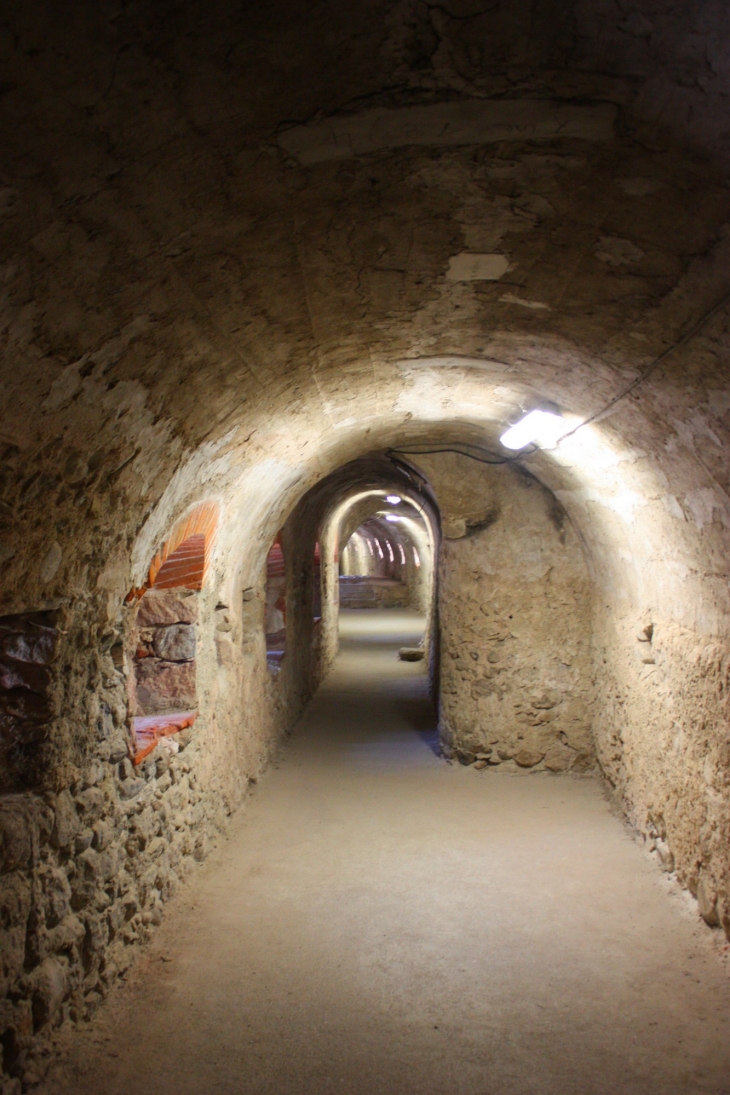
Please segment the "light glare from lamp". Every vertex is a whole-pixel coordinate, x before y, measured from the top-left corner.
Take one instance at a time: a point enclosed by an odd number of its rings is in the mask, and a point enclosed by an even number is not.
[[[500,439],[501,444],[507,448],[514,450],[520,449],[531,443],[536,443],[542,448],[552,448],[566,431],[566,425],[561,415],[538,409],[530,412],[503,434]]]
[[[400,496],[391,494],[386,496],[386,500],[389,504],[394,505],[400,504],[401,500]]]
[[[385,517],[386,520],[390,522],[399,522],[400,519],[398,515],[392,514],[387,514]]]

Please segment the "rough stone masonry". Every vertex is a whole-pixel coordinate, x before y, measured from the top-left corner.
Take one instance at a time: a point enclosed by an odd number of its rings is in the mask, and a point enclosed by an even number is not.
[[[618,805],[661,863],[695,898],[708,929],[730,937],[730,584],[728,325],[730,283],[727,7],[718,0],[656,5],[648,1],[383,0],[238,6],[222,1],[57,4],[7,1],[0,27],[0,614],[0,935],[3,1095],[37,1083],[53,1031],[91,1013],[160,919],[165,901],[245,798],[330,664],[336,648],[337,509],[370,489],[398,489],[428,510],[438,559],[428,652],[444,750],[479,763],[569,775],[598,767]],[[205,581],[176,598],[191,610],[146,620],[152,566],[175,532],[202,511],[218,514],[205,528]],[[276,675],[266,666],[266,556],[279,533],[286,562],[286,653]],[[554,449],[530,448],[510,465],[498,438],[529,409],[550,406],[562,412],[568,431]],[[161,717],[151,751],[142,756],[135,720]],[[322,589],[322,620],[314,622],[315,573]]]

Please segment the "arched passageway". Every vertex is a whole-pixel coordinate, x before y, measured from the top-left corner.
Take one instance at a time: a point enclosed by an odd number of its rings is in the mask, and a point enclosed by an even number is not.
[[[450,955],[445,969],[351,936],[345,900],[340,921],[348,992],[367,1000],[377,1046],[388,1042],[379,1019],[400,991],[377,964],[402,962],[412,1015],[430,992],[457,1014],[457,956],[475,954],[474,978],[525,968],[543,929],[532,919],[505,943],[507,909],[551,908],[555,959],[542,955],[550,1023],[497,993],[508,1028],[477,1004],[446,1049],[408,1037],[407,1008],[398,1013],[390,1077],[463,1062],[462,1091],[485,1079],[473,1061],[496,1037],[504,1049],[494,1090],[541,1088],[514,1063],[526,1038],[551,1084],[599,1090],[609,1043],[598,1036],[579,1057],[551,1026],[592,960],[601,985],[587,1007],[593,1030],[672,997],[692,935],[705,999],[726,999],[717,965],[730,938],[729,565],[727,68],[724,6],[705,0],[675,7],[628,0],[618,10],[598,0],[511,2],[363,0],[347,5],[188,3],[29,5],[10,0],[0,34],[2,413],[0,420],[0,947],[2,1083],[11,1095],[42,1082],[53,1040],[93,1017],[156,933],[166,907],[232,826],[241,826],[239,911],[264,926],[273,906],[245,904],[281,850],[274,832],[314,834],[362,784],[353,761],[337,794],[338,750],[310,721],[340,703],[369,721],[406,684],[435,704],[439,757],[408,723],[408,700],[388,710],[425,762],[414,766],[443,805],[443,856],[429,883],[436,923],[410,935],[415,954]],[[339,632],[339,592],[358,537],[387,555],[416,547],[419,579],[405,582],[426,622],[421,663]],[[635,1092],[718,1089],[723,1022],[712,1013],[700,1037],[690,999],[662,1027],[694,1047],[681,1065],[654,1028],[620,1050]],[[373,878],[373,931],[417,905],[419,852],[389,859],[394,814],[384,801],[366,846],[348,829],[352,859],[337,877],[307,858],[313,889]],[[296,763],[271,766],[290,742],[322,760],[329,815],[296,794]],[[311,1081],[334,1090],[341,1060],[354,1076],[367,1044],[343,1025]],[[509,449],[506,430],[536,410],[560,418],[559,435]],[[648,954],[633,1001],[606,980],[635,949],[628,909]],[[403,788],[411,777],[397,766],[372,785],[406,797],[425,833],[437,822]],[[388,493],[414,510],[399,535],[380,533]],[[364,692],[347,673],[366,648],[384,672]],[[288,781],[301,810],[254,826]],[[571,949],[563,896],[573,893],[585,951]],[[641,844],[636,850],[596,796],[598,786]],[[270,1007],[241,973],[241,1008]],[[373,845],[383,852],[382,892],[370,871]],[[290,891],[307,924],[319,907]],[[264,1092],[285,1060],[251,1080]],[[536,902],[524,864],[527,846],[539,884]],[[283,1008],[288,992],[271,965],[271,986]]]

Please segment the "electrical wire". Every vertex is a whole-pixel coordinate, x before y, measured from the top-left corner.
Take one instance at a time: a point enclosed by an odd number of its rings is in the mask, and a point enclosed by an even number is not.
[[[659,366],[677,351],[685,346],[720,312],[730,303],[730,293],[728,293],[695,323],[678,341],[658,355],[640,375],[630,382],[598,410],[585,419],[560,438],[558,443],[568,437],[572,436],[579,430],[600,418],[619,402],[646,381]],[[516,463],[540,450],[539,446],[534,444],[511,457],[503,456],[485,447],[470,443],[459,443],[460,447],[452,446],[387,449],[385,455],[395,463],[401,463],[396,459],[398,455],[427,455],[443,453],[452,453],[464,456],[484,464],[499,465]],[[489,455],[486,458],[464,450],[470,448]]]
[[[422,455],[427,455],[443,453],[451,453],[458,454],[483,464],[494,465],[501,465],[515,463],[524,457],[538,451],[539,447],[535,445],[511,457],[503,456],[485,447],[470,443],[458,443],[460,447],[443,445],[438,447],[415,447],[392,449],[387,449],[385,455],[395,463],[399,463],[395,457],[399,456]],[[479,453],[486,453],[487,457],[463,450],[474,449]]]
[[[617,403],[646,381],[659,365],[678,350],[685,346],[721,311],[730,303],[730,293],[728,293],[695,323],[686,334],[656,357],[644,371],[614,396],[600,409],[581,422],[570,431],[562,436],[560,440],[573,435],[580,429],[601,417],[606,413]]]

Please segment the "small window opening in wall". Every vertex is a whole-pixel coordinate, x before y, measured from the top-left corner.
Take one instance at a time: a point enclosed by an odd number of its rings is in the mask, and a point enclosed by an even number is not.
[[[135,763],[140,763],[155,747],[159,739],[172,735],[193,724],[197,714],[196,681],[196,642],[197,598],[195,592],[184,588],[166,589],[153,588],[145,592],[139,603],[134,634],[133,676],[130,682],[134,732],[136,747]]]
[[[320,622],[322,615],[322,600],[321,577],[321,553],[319,541],[317,541],[314,548],[313,571],[313,618],[315,623]]]
[[[286,652],[286,565],[281,540],[281,533],[279,533],[268,554],[266,569],[265,627],[267,663],[272,670],[277,671]]]
[[[194,534],[181,543],[167,558],[158,572],[153,584],[153,588],[160,589],[184,588],[198,591],[202,589],[205,565],[205,534]]]
[[[203,588],[211,548],[215,538],[219,509],[215,501],[197,505],[174,527],[162,548],[152,560],[147,581],[142,589],[133,591],[130,597],[138,599],[131,657],[133,669],[129,682],[136,764],[140,763],[163,738],[172,752],[178,747],[172,736],[193,725],[197,716],[196,671],[196,651],[197,593]]]

